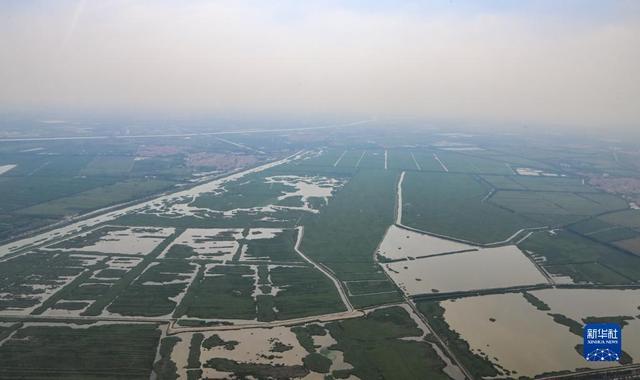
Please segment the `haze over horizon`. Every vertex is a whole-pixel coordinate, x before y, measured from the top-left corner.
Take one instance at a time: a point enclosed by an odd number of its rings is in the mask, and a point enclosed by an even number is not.
[[[533,2],[505,1],[436,1],[427,3],[412,1],[327,1],[302,4],[294,1],[91,1],[7,1],[0,3],[0,111],[55,109],[104,112],[247,114],[275,113],[300,115],[395,116],[459,120],[482,124],[501,123],[565,126],[574,130],[636,132],[640,118],[640,2],[628,1],[545,1]]]

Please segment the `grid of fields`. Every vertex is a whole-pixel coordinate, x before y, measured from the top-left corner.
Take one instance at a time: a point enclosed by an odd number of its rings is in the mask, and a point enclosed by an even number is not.
[[[0,347],[0,354],[3,358],[0,362],[0,377],[7,379],[40,379],[44,376],[56,378],[93,379],[115,378],[128,379],[147,378],[155,356],[155,350],[161,333],[156,324],[110,324],[99,326],[70,325],[66,326],[51,326],[37,324],[19,328]]]
[[[333,313],[346,310],[334,285],[327,277],[304,261],[294,250],[298,231],[278,229],[222,229],[172,230],[153,227],[103,227],[92,232],[46,247],[46,251],[35,251],[5,261],[5,281],[1,284],[0,290],[14,294],[12,298],[5,297],[0,304],[0,310],[21,310],[35,315],[54,316],[180,317],[210,319],[214,318],[270,321]],[[127,246],[130,252],[114,252],[114,247]],[[148,246],[148,251],[135,252],[136,247]],[[25,272],[38,279],[28,281]],[[162,230],[166,235],[150,235]],[[151,245],[144,243],[144,239],[152,241]],[[134,235],[139,230],[145,235]]]
[[[567,276],[574,282],[606,284],[610,285],[639,283],[640,279],[640,257],[607,246],[568,231],[561,231],[549,232],[545,231],[536,233],[519,245],[525,250],[538,257],[544,258],[542,264],[550,273],[559,276]]]
[[[633,330],[640,274],[640,211],[629,209],[629,199],[595,186],[579,173],[587,167],[602,170],[615,168],[604,154],[572,171],[572,164],[585,155],[550,149],[544,153],[485,147],[482,137],[475,144],[470,136],[438,134],[422,146],[413,140],[387,146],[372,138],[350,145],[342,141],[328,147],[299,150],[259,166],[260,161],[274,158],[261,151],[277,146],[281,157],[291,141],[265,140],[242,135],[230,143],[220,139],[202,152],[206,142],[180,143],[181,150],[132,143],[121,152],[108,148],[70,160],[56,155],[26,159],[0,177],[13,192],[0,207],[6,219],[13,215],[55,218],[96,208],[95,197],[103,204],[142,197],[182,181],[221,158],[216,149],[224,146],[245,169],[119,210],[28,238],[27,245],[7,248],[0,258],[0,378],[40,378],[46,376],[73,378],[148,378],[152,370],[160,378],[302,378],[441,378],[538,376],[537,367],[514,356],[507,343],[518,325],[526,320],[534,328],[546,328],[571,345],[544,363],[552,374],[580,370],[577,331],[588,321],[615,320]],[[574,315],[563,308],[561,290],[616,291],[633,306],[615,305],[620,315],[605,315],[586,306]],[[49,195],[34,195],[53,168],[68,176],[78,192],[70,194],[63,183],[52,180]],[[640,359],[640,342],[631,334],[622,363]],[[209,171],[219,174],[231,167]]]
[[[544,225],[482,200],[489,194],[490,190],[487,186],[472,176],[464,174],[407,172],[403,185],[403,215],[402,223],[408,226],[437,234],[478,243],[488,243],[505,240],[522,228],[539,227]]]

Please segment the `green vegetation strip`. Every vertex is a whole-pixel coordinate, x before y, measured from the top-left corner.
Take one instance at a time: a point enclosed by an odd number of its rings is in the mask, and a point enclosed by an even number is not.
[[[528,292],[524,292],[522,293],[524,297],[531,305],[535,306],[538,310],[543,311],[547,311],[551,310],[549,306],[543,301],[536,297],[532,294]]]
[[[201,366],[200,358],[201,348],[202,343],[204,339],[204,335],[201,333],[194,333],[191,338],[187,363],[187,368],[192,368],[199,369]]]
[[[237,377],[242,379],[251,376],[259,378],[273,378],[278,379],[299,378],[305,376],[310,372],[301,365],[285,366],[273,366],[266,364],[244,363],[240,363],[227,359],[219,358],[215,358],[207,361],[204,366],[209,368],[213,368],[219,371],[226,372],[232,372]]]
[[[154,371],[160,380],[173,380],[178,379],[176,363],[171,360],[171,355],[176,345],[181,339],[177,337],[166,337],[161,340],[159,351],[160,358],[154,365]]]

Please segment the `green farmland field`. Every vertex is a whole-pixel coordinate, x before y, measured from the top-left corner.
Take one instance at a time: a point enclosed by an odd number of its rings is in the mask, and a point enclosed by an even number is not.
[[[441,379],[449,378],[441,372],[444,364],[430,345],[425,342],[401,340],[405,337],[413,337],[419,335],[420,331],[415,323],[404,309],[395,307],[376,310],[364,318],[354,319],[331,323],[327,327],[332,336],[337,340],[336,348],[344,352],[345,360],[353,364],[355,368],[351,370],[345,371],[345,375],[351,373],[362,379],[414,379],[418,378]]]
[[[621,199],[612,195],[604,194],[595,200],[575,193],[561,192],[506,191],[499,191],[491,198],[491,202],[503,208],[519,214],[527,216],[542,223],[550,225],[560,225],[579,220],[589,216],[627,207],[626,203]]]
[[[397,172],[374,170],[360,170],[331,201],[327,207],[318,215],[303,220],[305,228],[301,249],[307,255],[330,268],[341,281],[368,279],[380,279],[381,268],[374,262],[374,252],[382,239],[388,226],[394,222],[396,184],[399,176]],[[351,302],[369,304],[378,302],[375,297],[368,298],[354,297]],[[397,299],[397,295],[379,297],[381,302]]]
[[[160,331],[155,324],[115,324],[85,328],[81,326],[72,327],[62,326],[53,327],[45,326],[23,327],[0,347],[0,379],[42,379],[44,374],[48,378],[87,379],[102,379],[106,378],[135,379],[148,378],[160,335]]]
[[[588,282],[608,284],[627,284],[640,281],[640,257],[622,252],[567,231],[558,231],[554,233],[544,232],[537,232],[520,244],[520,248],[534,254],[544,256],[546,260],[543,265],[552,273],[566,275],[572,278],[577,282]]]
[[[472,173],[495,174],[514,174],[513,170],[504,162],[466,155],[458,153],[446,151],[438,151],[436,154],[445,165],[450,172]]]
[[[402,223],[408,226],[438,234],[479,243],[487,243],[504,240],[522,228],[542,226],[539,224],[515,213],[508,211],[488,202],[483,202],[483,198],[488,194],[489,190],[485,185],[471,176],[462,174],[407,172],[403,185],[403,216]]]

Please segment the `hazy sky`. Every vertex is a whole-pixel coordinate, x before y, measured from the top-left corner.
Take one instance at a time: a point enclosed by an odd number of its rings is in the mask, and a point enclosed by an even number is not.
[[[323,114],[373,116],[407,116],[474,121],[570,125],[603,128],[640,128],[640,1],[434,1],[236,1],[120,0],[56,1],[0,0],[0,107],[6,110],[52,108],[110,111],[167,112]]]

